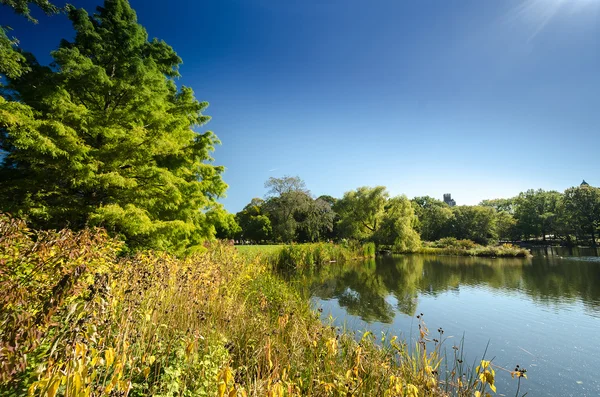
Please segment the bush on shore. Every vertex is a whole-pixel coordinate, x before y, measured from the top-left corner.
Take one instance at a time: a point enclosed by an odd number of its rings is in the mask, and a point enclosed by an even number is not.
[[[458,240],[454,238],[444,238],[437,241],[425,244],[418,253],[426,254],[443,255],[466,256],[495,257],[515,257],[526,258],[531,257],[530,251],[510,244],[504,244],[497,246],[484,246],[477,244],[470,240]]]

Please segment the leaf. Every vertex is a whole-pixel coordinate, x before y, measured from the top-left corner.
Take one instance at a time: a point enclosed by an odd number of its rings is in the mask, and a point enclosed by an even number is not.
[[[81,389],[82,384],[82,380],[81,377],[79,373],[75,373],[73,377],[73,385],[75,390],[75,394],[78,395]]]
[[[110,347],[112,348],[107,349],[105,352],[106,367],[109,368],[112,364],[114,361],[115,357],[115,353],[114,348]]]
[[[54,397],[57,393],[58,389],[60,385],[61,380],[59,379],[55,379],[48,388],[48,389],[47,393],[48,397]]]
[[[189,343],[186,348],[185,353],[186,351],[186,356],[189,356],[191,353],[194,346],[194,342],[193,341]]]
[[[218,390],[218,397],[223,397],[226,391],[226,385],[223,381],[219,383]]]

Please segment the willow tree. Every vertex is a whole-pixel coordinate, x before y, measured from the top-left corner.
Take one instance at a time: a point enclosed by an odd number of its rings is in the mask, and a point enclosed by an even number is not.
[[[169,45],[156,39],[149,40],[146,30],[138,23],[136,15],[126,0],[107,0],[92,17],[82,9],[68,8],[68,14],[76,33],[73,43],[64,40],[53,54],[53,68],[42,67],[30,56],[29,63],[30,72],[12,80],[0,99],[0,147],[6,154],[0,169],[0,209],[28,219],[34,227],[49,228],[70,227],[76,229],[89,225],[99,225],[125,237],[130,245],[170,250],[178,250],[197,245],[215,232],[206,215],[227,188],[221,177],[223,168],[212,164],[211,152],[219,141],[212,132],[197,133],[193,130],[210,119],[202,113],[209,104],[195,100],[192,88],[175,86],[181,60]]]
[[[371,187],[361,187],[353,191],[346,192],[342,198],[336,202],[334,209],[339,216],[339,222],[340,232],[343,237],[366,241],[372,241],[381,246],[390,248],[396,252],[411,252],[417,250],[421,244],[420,236],[414,229],[417,219],[411,203],[404,195],[390,198],[385,186]]]

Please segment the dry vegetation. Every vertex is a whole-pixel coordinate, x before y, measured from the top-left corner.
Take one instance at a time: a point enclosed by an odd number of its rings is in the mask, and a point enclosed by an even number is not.
[[[411,347],[395,338],[381,342],[368,332],[360,338],[321,323],[306,301],[259,260],[249,260],[239,255],[235,248],[221,244],[208,245],[206,251],[183,259],[161,253],[147,252],[120,258],[121,243],[108,237],[103,230],[36,232],[29,231],[23,222],[0,215],[0,353],[0,395],[65,396],[198,396],[387,395],[391,396],[442,395],[471,396],[494,388],[494,371],[487,361],[474,370],[463,367],[460,348],[442,364],[443,329],[430,341],[425,324],[421,323],[419,340]]]

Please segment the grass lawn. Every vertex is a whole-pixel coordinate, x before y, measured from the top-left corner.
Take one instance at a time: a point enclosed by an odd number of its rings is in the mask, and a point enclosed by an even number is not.
[[[237,245],[235,246],[239,253],[247,257],[254,257],[261,254],[268,254],[272,253],[285,246],[286,245]]]

